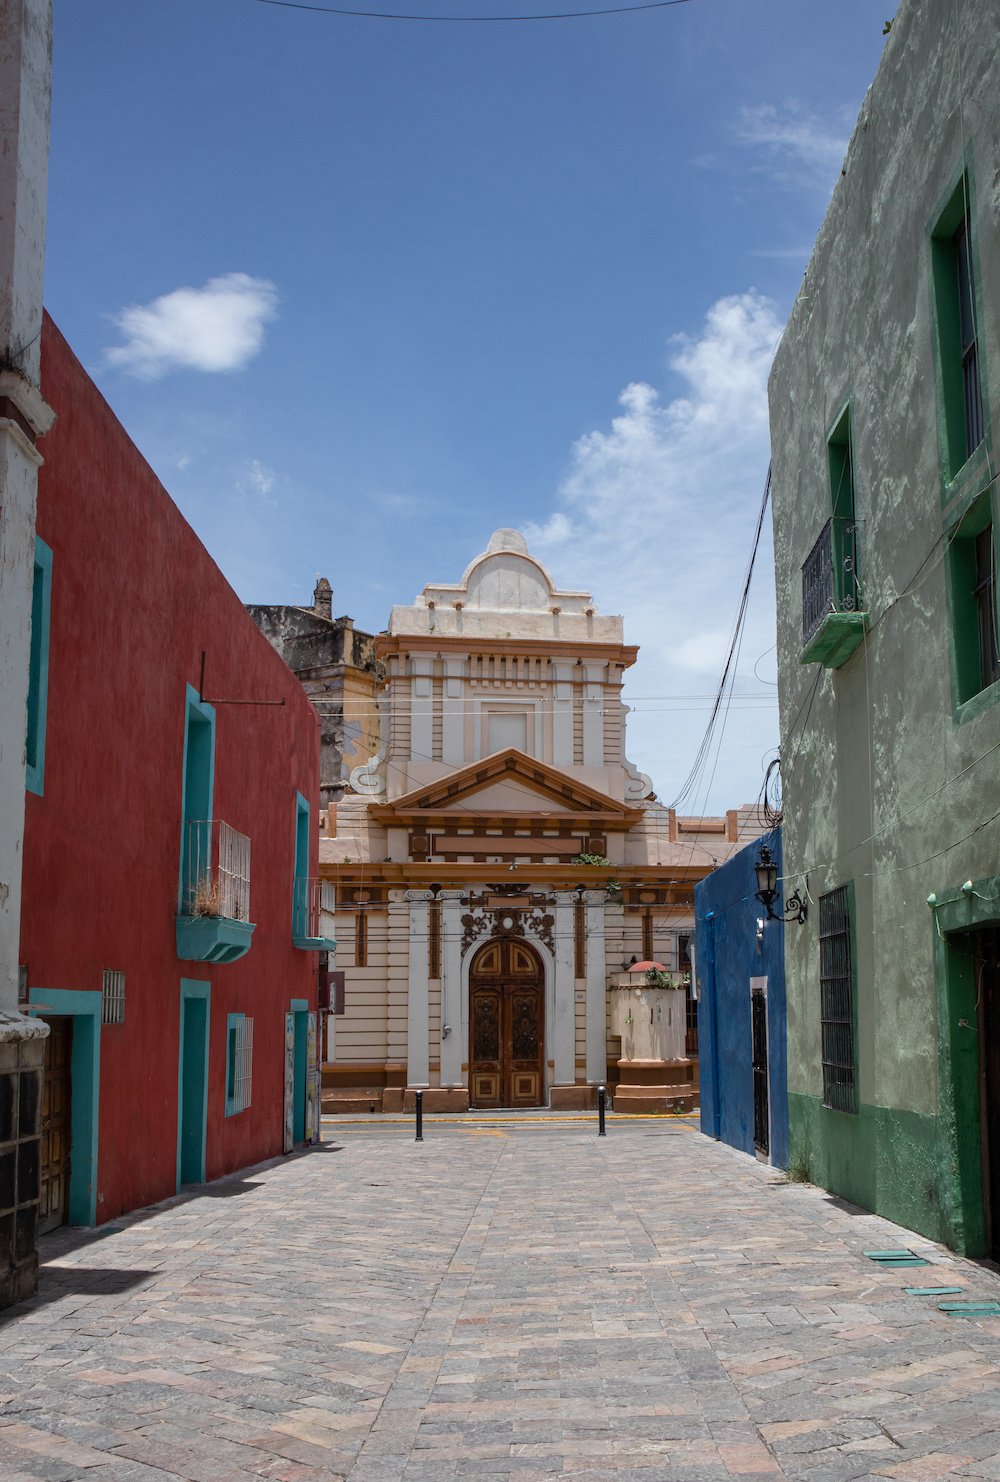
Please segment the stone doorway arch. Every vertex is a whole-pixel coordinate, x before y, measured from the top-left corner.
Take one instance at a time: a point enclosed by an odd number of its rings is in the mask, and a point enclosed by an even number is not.
[[[545,982],[543,962],[532,946],[520,939],[498,938],[483,944],[471,962],[469,982],[470,1026],[469,1068],[471,1106],[483,1108],[517,1108],[541,1106],[544,1094]]]

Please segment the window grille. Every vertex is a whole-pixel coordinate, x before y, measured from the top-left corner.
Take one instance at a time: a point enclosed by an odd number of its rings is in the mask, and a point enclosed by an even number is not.
[[[227,1081],[226,1116],[243,1111],[251,1105],[252,1090],[253,1020],[243,1015],[230,1015],[227,1048]]]
[[[105,969],[102,976],[102,1024],[106,1025],[123,1023],[125,1016],[125,972]]]
[[[984,431],[977,334],[974,298],[975,290],[971,249],[969,216],[967,211],[953,238],[957,280],[964,408],[965,448],[966,456],[970,456],[983,440]]]
[[[359,902],[355,917],[355,966],[360,967],[367,966],[367,922],[365,914],[365,906]]]
[[[428,920],[428,975],[430,980],[438,980],[441,975],[441,906],[439,900],[433,900],[429,903]]]
[[[852,1114],[857,1110],[854,1018],[854,990],[851,948],[850,896],[848,885],[820,897],[820,962],[823,1099],[825,1106]]]

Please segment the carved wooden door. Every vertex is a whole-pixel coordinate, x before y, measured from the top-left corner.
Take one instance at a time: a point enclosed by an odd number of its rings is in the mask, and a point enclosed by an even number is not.
[[[65,1224],[67,1220],[70,1148],[70,1113],[71,1103],[70,1070],[73,1018],[59,1016],[49,1020],[50,1032],[45,1044],[45,1058],[42,1093],[42,1125],[41,1132],[38,1233],[43,1234]]]
[[[528,1107],[540,1105],[543,1097],[544,1009],[544,974],[539,958],[527,944],[516,940],[496,940],[483,947],[474,960],[470,977],[470,1101],[477,1107]]]

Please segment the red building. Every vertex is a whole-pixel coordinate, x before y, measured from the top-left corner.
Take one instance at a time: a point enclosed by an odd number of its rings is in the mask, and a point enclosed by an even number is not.
[[[58,420],[44,442],[38,497],[21,948],[22,998],[51,1025],[43,1110],[39,1230],[62,1222],[93,1224],[277,1153],[313,1136],[319,1110],[314,1067],[318,952],[331,945],[324,934],[318,881],[318,725],[311,705],[114,416],[52,322],[45,318],[41,387]]]

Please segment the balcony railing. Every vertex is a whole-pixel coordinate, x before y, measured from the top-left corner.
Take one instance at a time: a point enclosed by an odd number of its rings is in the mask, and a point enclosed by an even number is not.
[[[249,920],[250,898],[250,840],[221,820],[187,821],[184,826],[180,908],[176,921],[177,954],[180,959],[223,963],[235,961],[249,952],[254,926]]]
[[[181,914],[195,917],[220,918],[248,922],[250,903],[250,839],[220,820],[197,820],[186,823],[182,905]]]
[[[861,610],[861,597],[857,574],[857,523],[853,520],[832,517],[824,526],[802,568],[802,626],[804,662],[817,660],[835,668],[842,664],[861,640],[865,631],[865,617]]]
[[[293,940],[296,945],[319,950],[332,950],[335,945],[335,912],[336,908],[335,887],[330,881],[304,877],[296,877],[293,884]]]

